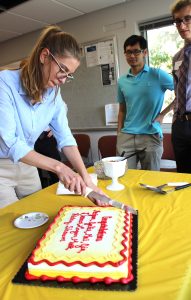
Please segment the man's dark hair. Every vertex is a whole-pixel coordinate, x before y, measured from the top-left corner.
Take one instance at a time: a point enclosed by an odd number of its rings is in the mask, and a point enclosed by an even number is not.
[[[129,46],[133,46],[138,43],[139,43],[141,49],[143,50],[147,49],[147,42],[146,40],[143,36],[133,35],[129,37],[129,39],[128,37],[124,43],[124,52],[126,52],[126,48]]]

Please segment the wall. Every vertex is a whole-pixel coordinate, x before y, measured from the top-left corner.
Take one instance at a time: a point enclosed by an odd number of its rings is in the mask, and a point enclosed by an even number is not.
[[[102,81],[101,70],[101,66],[99,65],[87,67],[85,56],[81,57],[81,62],[80,66],[75,73],[75,79],[71,82],[61,86],[61,91],[62,97],[67,104],[68,108],[68,118],[71,128],[89,129],[91,128],[106,129],[105,114],[105,104],[116,103],[116,84],[112,85],[103,85]]]

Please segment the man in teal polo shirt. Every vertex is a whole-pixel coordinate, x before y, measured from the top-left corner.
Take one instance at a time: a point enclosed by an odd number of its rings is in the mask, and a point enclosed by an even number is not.
[[[120,77],[118,81],[118,99],[119,105],[118,126],[117,147],[117,151],[120,155],[124,152],[129,155],[139,150],[146,149],[142,152],[128,160],[129,168],[136,169],[139,161],[142,169],[149,170],[160,170],[160,162],[163,150],[162,135],[162,131],[161,124],[165,114],[169,112],[172,109],[173,103],[161,112],[164,99],[164,94],[167,89],[172,90],[174,89],[172,76],[160,69],[150,67],[145,64],[145,58],[148,53],[147,46],[147,42],[142,36],[132,35],[124,42],[124,51],[126,58],[126,60],[130,68],[127,74]]]

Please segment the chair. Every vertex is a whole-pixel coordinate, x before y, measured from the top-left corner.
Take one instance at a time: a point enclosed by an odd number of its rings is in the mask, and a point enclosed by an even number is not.
[[[171,133],[164,133],[163,136],[163,149],[164,147],[163,154],[161,160],[161,166],[160,170],[162,171],[171,172],[176,172],[176,164],[174,152],[172,143],[171,138]]]
[[[92,158],[91,143],[90,138],[88,134],[80,134],[75,133],[73,135],[76,140],[78,147],[80,153],[83,159],[86,166],[92,164]]]
[[[106,157],[112,156],[116,156],[116,151],[117,135],[107,135],[99,138],[98,143],[98,155],[100,159]]]
[[[92,156],[91,145],[90,138],[88,134],[78,133],[73,134],[73,135],[76,141],[78,148],[79,151],[86,166],[87,167],[92,165]],[[67,161],[63,154],[62,155],[62,160],[67,166],[72,167],[70,163],[70,162]]]

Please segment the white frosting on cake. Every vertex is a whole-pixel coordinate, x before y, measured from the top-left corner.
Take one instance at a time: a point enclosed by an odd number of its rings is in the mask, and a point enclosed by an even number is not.
[[[70,276],[68,275],[76,276],[76,274],[80,275],[81,278],[87,278],[87,273],[89,278],[96,275],[96,277],[100,278],[100,275],[102,279],[104,273],[104,277],[109,277],[112,275],[112,279],[117,279],[123,277],[127,277],[128,273],[127,262],[123,263],[123,264],[118,266],[117,268],[109,265],[102,268],[99,267],[95,265],[89,266],[83,267],[85,266],[76,265],[68,267],[62,264],[54,265],[53,267],[43,262],[38,265],[28,264],[28,268],[32,271],[30,272],[36,271],[36,275],[38,273],[45,274],[51,277],[52,275],[53,277],[60,276]]]

